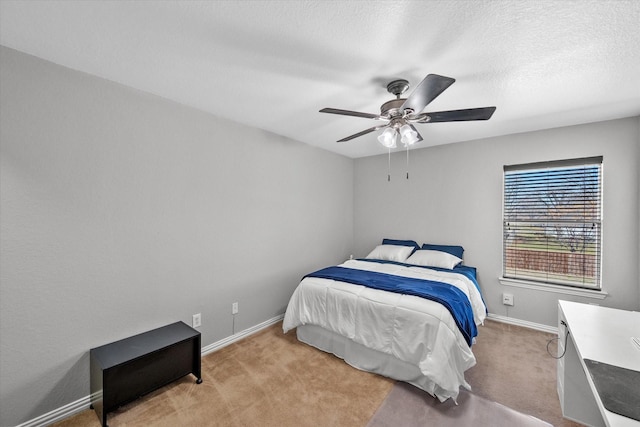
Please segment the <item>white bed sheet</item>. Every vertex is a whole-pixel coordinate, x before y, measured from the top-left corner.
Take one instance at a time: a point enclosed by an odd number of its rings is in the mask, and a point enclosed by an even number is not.
[[[475,364],[475,357],[448,310],[439,303],[415,296],[392,293],[328,279],[307,277],[303,279],[292,295],[283,322],[284,332],[303,325],[313,325],[343,337],[362,347],[387,355],[405,364],[415,366],[424,378],[423,384],[430,384],[426,388],[417,381],[408,381],[434,395],[443,401],[449,398],[456,400],[460,387],[471,388],[464,378],[464,372]],[[353,260],[341,264],[342,267],[369,270],[409,277],[415,277],[446,282],[458,287],[469,296],[477,325],[483,322],[486,310],[479,293],[472,281],[460,274],[420,268]],[[394,378],[393,372],[383,374]],[[333,351],[338,357],[346,357]],[[370,370],[365,367],[356,366],[361,369]],[[404,381],[408,379],[395,377]]]

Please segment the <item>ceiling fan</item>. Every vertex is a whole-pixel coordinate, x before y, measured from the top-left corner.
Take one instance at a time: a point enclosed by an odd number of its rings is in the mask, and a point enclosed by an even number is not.
[[[336,141],[345,142],[378,130],[385,129],[378,137],[378,141],[384,146],[390,149],[395,148],[398,135],[400,135],[402,143],[407,147],[421,141],[422,137],[413,124],[459,121],[489,120],[497,107],[489,107],[444,111],[427,113],[423,111],[429,103],[455,82],[455,79],[435,74],[428,74],[407,98],[400,98],[409,87],[409,81],[402,79],[391,81],[387,86],[387,91],[397,98],[386,102],[380,108],[380,114],[374,114],[331,108],[323,108],[319,112],[373,119],[386,122]]]

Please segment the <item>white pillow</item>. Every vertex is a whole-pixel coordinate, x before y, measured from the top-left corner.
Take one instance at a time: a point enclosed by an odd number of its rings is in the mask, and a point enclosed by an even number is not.
[[[365,258],[370,259],[375,259],[395,261],[400,262],[404,262],[415,248],[409,246],[387,245],[379,245]]]
[[[435,250],[416,250],[405,262],[409,264],[424,266],[439,267],[441,268],[452,269],[463,260],[449,253]]]

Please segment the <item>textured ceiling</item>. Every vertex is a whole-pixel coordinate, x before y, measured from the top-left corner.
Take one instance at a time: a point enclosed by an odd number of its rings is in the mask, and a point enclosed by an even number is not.
[[[185,104],[231,120],[259,128],[354,158],[385,153],[374,133],[340,144],[336,140],[378,124],[369,119],[318,113],[323,106],[378,114],[380,104],[394,97],[386,92],[386,83],[395,78],[407,78],[413,88],[429,73],[454,77],[457,81],[427,107],[426,111],[498,106],[490,121],[422,124],[416,126],[425,139],[416,148],[521,132],[640,115],[640,1],[541,0],[493,1],[146,1],[22,1],[0,0],[0,44],[5,46]]]

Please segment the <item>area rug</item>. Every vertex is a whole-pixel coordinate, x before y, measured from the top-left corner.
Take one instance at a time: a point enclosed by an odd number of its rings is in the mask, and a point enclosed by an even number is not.
[[[457,405],[450,399],[442,403],[425,392],[409,384],[397,382],[366,427],[394,427],[398,426],[409,427],[415,426],[454,427],[488,426],[497,427],[552,427],[552,425],[532,416],[523,414],[498,403],[487,400],[464,390],[460,392]]]

